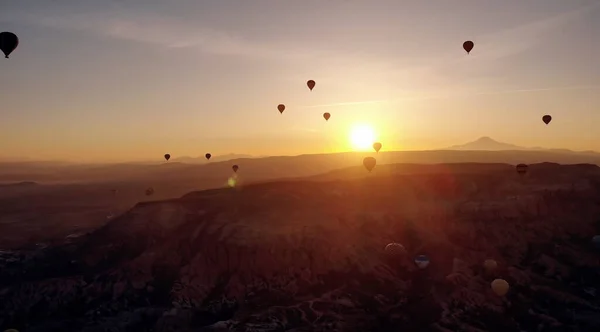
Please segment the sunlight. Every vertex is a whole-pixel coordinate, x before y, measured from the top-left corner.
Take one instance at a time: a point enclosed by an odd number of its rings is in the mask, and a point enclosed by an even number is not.
[[[372,149],[372,145],[375,141],[376,137],[375,132],[371,126],[363,124],[361,124],[353,127],[350,132],[350,142],[354,150],[368,150]]]

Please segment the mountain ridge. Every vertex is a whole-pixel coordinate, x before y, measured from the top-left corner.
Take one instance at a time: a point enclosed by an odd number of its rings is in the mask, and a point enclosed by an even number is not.
[[[561,153],[590,154],[600,154],[599,152],[591,150],[579,151],[563,148],[526,147],[520,146],[514,144],[497,141],[488,136],[483,136],[475,140],[462,144],[454,145],[440,150],[467,151],[544,151]]]

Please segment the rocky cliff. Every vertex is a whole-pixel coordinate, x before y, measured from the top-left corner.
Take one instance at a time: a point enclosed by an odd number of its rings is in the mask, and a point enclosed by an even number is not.
[[[538,166],[539,173],[520,179],[516,174],[499,171],[466,173],[373,175],[351,180],[278,182],[192,193],[175,200],[140,204],[93,233],[69,237],[62,246],[0,253],[0,328],[17,328],[23,331],[456,331],[600,331],[600,253],[590,239],[600,232],[600,172],[596,166],[584,165],[563,166],[554,164]],[[503,278],[512,286],[504,298],[493,293],[489,283],[496,278]],[[384,247],[391,242],[402,243],[407,252],[396,255],[385,254]],[[418,269],[412,261],[418,254],[426,254],[432,263],[425,269]],[[498,261],[498,269],[487,273],[481,265],[486,258]]]

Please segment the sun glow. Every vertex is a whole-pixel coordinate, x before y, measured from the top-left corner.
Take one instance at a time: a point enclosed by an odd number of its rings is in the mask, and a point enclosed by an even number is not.
[[[352,128],[350,132],[350,142],[353,149],[358,150],[368,150],[372,149],[372,146],[375,141],[376,137],[375,132],[372,127],[362,124],[361,125],[357,125]]]

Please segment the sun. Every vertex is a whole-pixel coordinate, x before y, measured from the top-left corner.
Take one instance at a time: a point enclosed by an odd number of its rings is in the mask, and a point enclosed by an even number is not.
[[[375,132],[372,127],[362,124],[361,125],[357,125],[352,128],[350,132],[350,142],[353,149],[358,150],[367,150],[372,149],[372,146],[375,141],[376,137]]]

